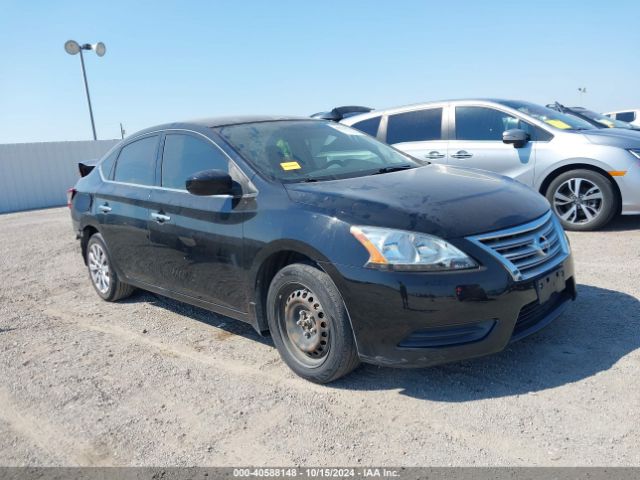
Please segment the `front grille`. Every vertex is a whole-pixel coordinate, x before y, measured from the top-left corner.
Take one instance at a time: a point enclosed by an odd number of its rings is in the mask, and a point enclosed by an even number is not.
[[[524,331],[532,327],[536,324],[543,320],[561,304],[569,300],[571,296],[567,289],[563,291],[555,293],[545,302],[541,303],[537,300],[526,305],[521,309],[515,325],[513,335],[515,336]]]
[[[515,280],[527,280],[547,271],[564,260],[569,255],[569,248],[562,228],[556,217],[550,211],[535,221],[512,228],[469,237],[468,239],[490,253],[504,264],[511,273]]]

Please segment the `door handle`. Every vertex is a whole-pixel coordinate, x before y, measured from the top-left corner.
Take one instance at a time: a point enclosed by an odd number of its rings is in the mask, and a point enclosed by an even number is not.
[[[151,217],[159,223],[165,223],[170,221],[170,216],[165,215],[160,213],[151,213]]]
[[[470,158],[474,155],[464,150],[461,150],[451,155],[452,158],[463,159]]]
[[[109,213],[112,209],[112,208],[108,206],[109,205],[105,203],[105,204],[99,206],[98,209],[103,213]]]
[[[432,151],[427,154],[423,155],[428,159],[438,159],[446,157],[444,156],[446,155],[437,151]]]

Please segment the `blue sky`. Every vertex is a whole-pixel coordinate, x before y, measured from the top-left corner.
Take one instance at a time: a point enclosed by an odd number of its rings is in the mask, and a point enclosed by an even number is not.
[[[380,108],[445,98],[498,96],[546,103],[556,100],[573,105],[579,101],[578,87],[587,86],[584,105],[600,111],[640,106],[640,27],[640,1],[618,1],[393,1],[277,1],[241,0],[153,2],[141,1],[1,1],[0,17],[0,143],[91,139],[91,133],[78,56],[68,56],[62,47],[67,38],[88,43],[104,41],[108,52],[102,59],[88,51],[86,62],[99,138],[119,138],[119,121],[129,133],[162,122],[226,114],[265,113],[306,115],[342,104],[361,104]]]

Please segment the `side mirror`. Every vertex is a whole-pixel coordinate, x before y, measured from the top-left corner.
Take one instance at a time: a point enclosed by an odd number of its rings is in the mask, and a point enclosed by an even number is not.
[[[523,130],[519,129],[510,129],[503,132],[503,143],[508,144],[512,144],[516,148],[523,148],[530,139],[530,135]]]
[[[221,195],[232,194],[233,182],[229,174],[220,170],[207,170],[196,173],[186,180],[186,188],[189,193],[200,196]]]

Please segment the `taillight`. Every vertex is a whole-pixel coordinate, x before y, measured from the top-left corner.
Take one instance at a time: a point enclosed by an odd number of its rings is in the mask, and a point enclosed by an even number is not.
[[[67,190],[67,204],[68,208],[71,208],[72,206],[72,202],[74,197],[77,192],[77,190],[76,189],[72,187]]]

